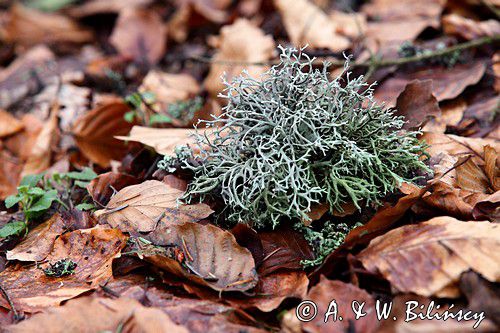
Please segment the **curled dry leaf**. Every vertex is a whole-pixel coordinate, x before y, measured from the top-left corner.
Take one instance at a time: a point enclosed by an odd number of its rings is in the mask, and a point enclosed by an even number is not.
[[[372,297],[365,291],[353,285],[335,280],[329,280],[322,276],[319,283],[311,288],[305,299],[313,301],[317,306],[318,316],[310,321],[302,324],[303,330],[310,333],[327,332],[344,332],[351,330],[358,332],[375,332],[379,324],[374,311],[366,311],[367,315],[356,320],[350,304],[355,300],[361,303],[365,302],[365,309],[374,309],[375,303]],[[338,320],[334,321],[334,316],[332,315],[325,317],[329,310],[334,310],[334,308],[330,309],[330,303],[334,300],[337,305],[338,315],[342,316],[342,320]],[[303,311],[304,309],[299,308],[298,311]]]
[[[446,100],[452,99],[460,95],[465,88],[471,85],[477,84],[483,76],[486,68],[485,64],[481,62],[474,62],[470,63],[457,65],[452,68],[441,67],[428,67],[409,72],[399,72],[392,77],[382,82],[375,91],[374,96],[377,101],[386,103],[386,105],[392,107],[396,105],[397,98],[404,90],[407,84],[415,79],[420,80],[432,80],[432,93],[439,102]]]
[[[418,129],[427,122],[428,119],[438,117],[442,114],[437,100],[432,93],[432,80],[426,80],[422,81],[418,80],[413,80],[407,84],[404,91],[398,96],[396,104],[396,114],[404,116],[407,122],[405,124],[403,128],[406,129]]]
[[[6,256],[7,260],[32,261],[41,261],[45,259],[52,250],[56,238],[64,232],[65,223],[60,214],[56,213],[51,218],[30,231],[26,237],[26,238],[13,249],[11,251],[7,251]]]
[[[227,81],[231,82],[233,76],[240,75],[243,70],[248,71],[249,75],[257,79],[266,69],[266,67],[260,66],[227,65],[216,62],[232,61],[241,62],[263,62],[272,58],[275,45],[273,38],[265,33],[246,19],[238,19],[235,23],[223,27],[219,36],[213,39],[213,44],[218,49],[213,58],[209,73],[204,82],[205,87],[212,96],[217,96],[224,88],[221,77],[225,73]]]
[[[346,50],[350,45],[350,41],[346,38],[336,32],[338,28],[340,31],[340,26],[317,6],[308,0],[275,0],[274,3],[283,18],[283,22],[292,43],[297,47],[301,47],[308,45],[313,48],[326,48],[337,53]]]
[[[42,12],[24,6],[19,3],[15,3],[11,8],[5,29],[5,33],[4,37],[7,42],[15,42],[24,45],[29,46],[46,43],[59,43],[64,42],[83,43],[92,41],[93,35],[91,31],[82,28],[76,22],[65,16],[59,14]]]
[[[494,36],[500,34],[500,23],[496,20],[491,19],[486,21],[478,22],[471,19],[466,18],[456,14],[449,14],[442,17],[443,28],[444,32],[449,35],[457,35],[467,40],[471,40],[476,39],[487,36]]]
[[[423,223],[400,227],[372,240],[367,248],[360,253],[357,257],[370,272],[382,274],[391,284],[393,288],[401,292],[411,292],[425,296],[452,297],[458,296],[456,285],[462,273],[471,269],[479,273],[490,281],[495,282],[500,280],[500,225],[487,222],[462,222],[451,217],[437,217]]]
[[[186,100],[195,96],[200,92],[200,87],[195,78],[188,74],[172,74],[155,70],[151,70],[143,80],[141,86],[139,87],[139,91],[144,92],[152,92],[155,98],[155,102],[161,103],[165,106],[171,103]]]
[[[5,327],[5,332],[15,333],[20,332],[35,332],[33,331],[58,333],[69,332],[80,332],[84,327],[86,332],[114,332],[118,331],[129,332],[160,333],[188,333],[187,329],[174,323],[161,309],[145,307],[136,300],[128,298],[113,299],[87,296],[72,300],[63,306],[50,308],[42,313],[33,316],[19,324]]]
[[[0,110],[0,139],[18,132],[23,129],[24,126],[22,122],[16,118],[6,111],[1,109]]]
[[[112,34],[110,38],[111,44],[118,50],[121,55],[130,57],[139,63],[143,63],[152,65],[157,63],[164,54],[166,46],[166,27],[162,21],[160,16],[156,11],[135,7],[126,7],[120,13]]]
[[[239,245],[231,233],[210,224],[205,225],[189,222],[179,223],[163,223],[147,237],[153,244],[142,254],[147,261],[178,276],[185,277],[198,284],[207,286],[218,291],[244,291],[252,288],[256,285],[258,280],[253,257],[249,250]],[[165,248],[173,246],[184,254],[180,263],[179,258],[170,256]],[[181,266],[181,262],[189,268],[189,272]]]
[[[93,200],[101,206],[106,206],[111,198],[115,191],[119,191],[127,186],[138,184],[139,180],[132,176],[125,174],[114,172],[110,172],[101,174],[95,178],[87,185],[87,189],[89,193]]]
[[[472,215],[477,220],[485,219],[489,220],[493,222],[500,222],[500,191],[498,191],[493,194],[477,202],[473,208]]]
[[[177,128],[169,128],[165,129],[144,127],[140,126],[134,126],[130,132],[129,136],[115,136],[118,140],[139,142],[154,149],[158,154],[165,155],[173,155],[176,147],[182,145],[194,145],[190,148],[196,148],[195,144],[195,139],[192,137],[193,131],[192,129]]]
[[[127,122],[124,118],[125,113],[129,111],[128,106],[121,102],[113,102],[96,108],[90,111],[83,116],[77,119],[73,127],[72,133],[78,146],[85,157],[103,167],[109,166],[111,160],[121,159],[126,152],[126,148],[124,144],[113,137],[127,134],[132,127],[132,124]]]
[[[429,121],[423,126],[422,131],[428,132],[445,133],[447,126],[454,126],[459,124],[463,117],[467,106],[466,102],[462,98],[458,98],[451,101],[444,102],[440,107],[441,113],[434,118],[429,119]]]
[[[149,232],[155,229],[163,218],[174,221],[175,223],[188,222],[197,222],[211,215],[214,211],[207,205],[202,203],[191,205],[179,204],[178,199],[184,192],[171,187],[162,182],[154,180],[149,180],[137,185],[128,186],[119,191],[109,202],[106,208],[95,212],[95,215],[105,220],[108,224],[125,232]]]
[[[117,229],[107,229],[100,226],[91,229],[77,230],[63,235],[56,239],[52,251],[46,258],[46,262],[39,267],[32,265],[24,267],[20,265],[10,266],[0,274],[0,283],[10,296],[17,310],[29,312],[37,311],[42,308],[59,305],[63,301],[69,299],[93,289],[101,283],[103,283],[112,277],[112,260],[118,256],[121,250],[126,245],[126,237]],[[61,259],[69,259],[77,264],[73,274],[58,278],[45,276],[43,270]],[[4,299],[0,297],[0,305],[6,308],[10,308]]]

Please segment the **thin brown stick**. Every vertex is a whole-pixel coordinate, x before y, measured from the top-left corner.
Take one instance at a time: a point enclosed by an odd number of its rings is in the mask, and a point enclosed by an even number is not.
[[[0,291],[2,294],[4,298],[8,303],[10,307],[13,314],[14,321],[17,322],[21,320],[22,318],[22,316],[20,316],[15,307],[13,302],[7,292],[3,287],[4,286],[0,285]]]

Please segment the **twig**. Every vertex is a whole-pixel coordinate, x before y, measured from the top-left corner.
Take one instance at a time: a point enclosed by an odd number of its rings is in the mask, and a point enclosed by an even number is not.
[[[490,10],[495,16],[497,20],[500,20],[500,12],[493,4],[488,1],[490,0],[480,0],[481,5],[482,4]]]
[[[19,315],[15,307],[13,302],[8,294],[1,284],[0,287],[0,291],[2,294],[4,298],[8,303],[10,307],[13,314],[14,321],[17,322],[22,319],[22,316],[19,316]]]
[[[474,40],[458,44],[444,49],[436,50],[432,52],[413,56],[394,59],[383,59],[377,60],[372,58],[367,61],[359,62],[354,61],[350,63],[350,68],[368,68],[373,67],[377,68],[402,65],[447,55],[457,51],[462,51],[467,49],[476,48],[484,45],[493,44],[500,41],[500,35],[499,34],[492,36],[484,37]],[[214,60],[210,57],[198,56],[192,56],[187,59],[189,60],[202,63],[238,66],[265,66],[279,64],[279,60],[274,60],[259,62],[250,62],[231,60]],[[330,65],[335,66],[343,66],[345,62],[344,60],[329,60]],[[325,53],[327,54],[318,55],[317,58],[326,58],[336,55],[332,53]]]

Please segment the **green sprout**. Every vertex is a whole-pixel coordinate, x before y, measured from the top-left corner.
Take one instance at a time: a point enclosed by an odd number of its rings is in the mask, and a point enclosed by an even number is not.
[[[49,263],[49,267],[43,270],[43,271],[46,276],[55,277],[61,277],[74,274],[76,268],[78,264],[71,260],[66,258],[67,259],[63,259],[59,260],[53,264]]]

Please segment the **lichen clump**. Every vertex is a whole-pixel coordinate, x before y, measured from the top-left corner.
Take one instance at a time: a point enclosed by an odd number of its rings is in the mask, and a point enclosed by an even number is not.
[[[304,53],[293,49],[282,49],[280,63],[268,70],[259,81],[244,73],[230,83],[224,80],[226,88],[222,97],[228,100],[222,116],[210,121],[202,121],[209,131],[196,136],[200,152],[197,164],[185,163],[185,167],[193,171],[194,177],[187,190],[184,199],[188,202],[220,197],[225,203],[227,221],[248,223],[256,227],[276,226],[282,218],[309,220],[308,214],[315,203],[328,203],[331,210],[342,210],[342,203],[353,202],[359,210],[364,205],[376,205],[384,195],[396,189],[400,183],[413,181],[418,170],[427,169],[422,160],[424,145],[416,138],[417,132],[403,132],[404,119],[395,115],[383,106],[375,103],[372,96],[373,87],[365,83],[362,77],[352,79],[347,71],[347,64],[342,75],[331,81],[327,63],[321,69],[313,68],[313,60]]]

